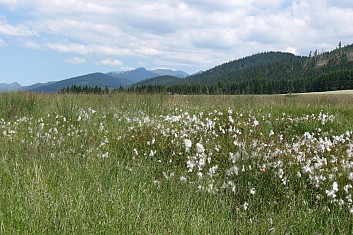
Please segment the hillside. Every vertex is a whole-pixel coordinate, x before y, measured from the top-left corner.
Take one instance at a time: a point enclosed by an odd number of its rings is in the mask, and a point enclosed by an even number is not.
[[[21,90],[27,91],[31,91],[39,88],[43,86],[46,86],[56,83],[56,81],[50,81],[52,82],[42,83],[38,83],[31,85],[27,86],[23,86],[22,85]]]
[[[105,74],[101,73],[94,73],[76,77],[71,78],[60,81],[49,82],[45,83],[37,83],[32,85],[26,86],[22,86],[17,83],[6,84],[8,83],[0,83],[0,91],[17,91],[21,90],[35,92],[41,92],[50,93],[59,91],[61,88],[73,85],[80,86],[88,86],[93,87],[97,86],[103,88],[107,86],[112,89],[122,86],[122,87],[126,87],[134,83],[143,84],[143,81],[146,81],[146,84],[154,84],[153,80],[149,81],[149,79],[157,78],[155,79],[160,81],[156,83],[166,83],[158,77],[163,77],[184,78],[189,75],[185,72],[179,70],[177,71],[169,69],[161,69],[147,70],[141,67],[133,70],[118,72],[110,72]],[[172,84],[173,82],[168,78],[168,82],[165,84]]]
[[[78,86],[105,87],[112,89],[120,87],[129,87],[129,91],[148,92],[168,92],[182,94],[272,94],[316,92],[353,89],[353,44],[341,48],[341,44],[337,49],[328,52],[315,50],[307,56],[297,56],[290,53],[282,52],[265,52],[256,54],[222,64],[211,69],[188,76],[185,72],[166,69],[147,70],[141,67],[133,70],[121,72],[111,72],[106,74],[100,73],[93,73],[56,82],[52,82],[44,84],[35,84],[31,86],[23,87],[16,83],[10,84],[0,84],[0,90],[25,90],[37,92],[57,92],[64,87],[74,85]]]
[[[251,77],[257,76],[261,74],[263,76],[266,72],[266,68],[272,65],[277,65],[284,62],[291,62],[296,59],[301,58],[289,53],[277,52],[267,52],[263,53],[257,54],[240,59],[225,63],[214,68],[206,71],[202,73],[191,76],[184,80],[184,83],[200,83],[215,84],[219,82],[239,81],[247,79]]]
[[[135,83],[151,78],[160,76],[159,74],[151,72],[142,67],[130,71],[120,72],[113,72],[106,74],[117,78],[127,79],[126,80],[132,81],[130,82]]]
[[[178,70],[179,71],[176,71],[168,69],[155,69],[153,70],[149,70],[152,72],[161,76],[171,76],[179,78],[184,78],[190,75],[186,73],[186,72]]]
[[[50,93],[59,92],[62,88],[67,87],[72,85],[83,86],[89,86],[94,87],[96,86],[105,88],[106,86],[111,89],[121,86],[126,86],[131,84],[131,82],[125,79],[115,77],[107,75],[108,74],[98,73],[91,73],[93,74],[89,74],[81,76],[75,77],[60,81],[30,89],[29,91],[46,93]]]
[[[189,76],[186,72],[180,71],[176,71],[169,69],[160,69],[148,70],[142,67],[136,69],[128,71],[120,72],[114,72],[106,73],[111,76],[112,76],[126,79],[131,81],[134,83],[139,83],[146,80],[157,77],[164,76],[171,76],[179,78],[184,78],[188,76]]]
[[[20,89],[21,87],[21,85],[16,82],[8,84],[6,83],[0,83],[0,92],[4,91],[8,92],[6,91],[15,91]]]
[[[164,83],[159,81],[156,85],[169,87],[165,89],[158,87],[158,90],[165,90],[169,92],[176,93],[187,94],[191,93],[196,94],[217,94],[221,93],[236,94],[270,94],[294,92],[304,92],[323,91],[347,89],[353,89],[353,44],[345,47],[336,49],[330,52],[326,52],[320,53],[316,50],[307,57],[296,56],[290,53],[278,52],[270,52],[260,53],[237,60],[222,64],[204,72],[181,79],[172,81],[169,80]]]
[[[173,76],[169,76],[165,75],[167,76],[160,76],[144,80],[140,82],[134,84],[131,86],[138,86],[155,85],[163,85],[168,86],[176,84],[181,81],[181,78]]]

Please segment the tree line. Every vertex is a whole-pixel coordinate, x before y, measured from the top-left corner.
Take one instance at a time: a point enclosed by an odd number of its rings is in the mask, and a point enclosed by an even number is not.
[[[271,79],[258,77],[246,80],[242,80],[238,82],[219,82],[215,84],[196,83],[176,84],[171,86],[161,85],[142,85],[125,88],[121,86],[111,91],[116,92],[141,93],[158,93],[181,94],[206,94],[210,95],[225,94],[235,95],[236,94],[281,94],[294,93],[317,92],[341,90],[353,89],[353,70],[341,70],[323,73],[318,77],[310,79],[302,77],[293,79]],[[108,94],[110,91],[108,87],[102,88],[97,86],[93,87],[87,86],[72,85],[61,89],[59,93],[74,93],[78,94],[82,93],[87,94]]]
[[[79,93],[86,94],[108,94],[109,92],[109,88],[106,86],[103,90],[101,87],[97,86],[87,86],[89,85],[84,86],[76,85],[75,84],[63,88],[58,92],[62,94],[68,93],[72,93],[81,94]]]
[[[296,93],[315,92],[353,89],[353,70],[343,70],[341,71],[335,71],[324,73],[317,77],[312,79],[305,78],[287,79],[279,79],[255,78],[238,82],[219,82],[216,84],[193,83],[187,84],[178,84],[170,86],[160,85],[146,85],[134,86],[127,88],[120,87],[119,89],[115,89],[115,91],[122,91],[136,93],[160,93],[183,94],[207,94],[211,95],[224,94],[279,94]]]

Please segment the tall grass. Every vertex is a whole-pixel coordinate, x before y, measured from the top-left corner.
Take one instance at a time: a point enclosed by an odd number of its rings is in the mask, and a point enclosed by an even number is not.
[[[353,216],[347,207],[349,202],[342,187],[350,183],[349,174],[352,168],[342,169],[346,165],[330,163],[317,170],[323,175],[337,177],[323,182],[316,188],[310,178],[317,175],[303,172],[301,163],[290,157],[293,152],[303,152],[309,160],[317,155],[330,161],[333,155],[346,161],[352,137],[345,136],[346,142],[336,142],[331,151],[317,149],[319,137],[330,140],[352,130],[353,117],[352,96],[346,95],[298,96],[294,97],[276,96],[182,96],[125,94],[95,95],[45,95],[22,93],[2,93],[0,97],[0,234],[7,234],[272,234],[352,234]],[[341,205],[326,194],[336,180],[339,186],[336,199],[342,198],[346,204]],[[291,148],[302,141],[311,145],[300,146],[298,151]],[[185,138],[193,142],[189,150],[184,145]],[[202,156],[213,157],[210,161],[201,164]],[[238,174],[226,175],[233,168],[238,167]],[[288,182],[284,186],[283,177],[279,177],[281,168]],[[233,162],[229,158],[231,153],[241,157]],[[308,133],[315,134],[318,138],[303,137]],[[335,118],[323,122],[326,114]],[[189,167],[193,160],[195,165],[192,172]],[[264,171],[259,171],[263,164],[267,164]],[[276,149],[283,152],[272,156]],[[235,190],[230,186],[229,181],[235,184]],[[302,172],[302,177],[297,177],[298,172]],[[212,166],[214,170],[214,175],[210,174]]]

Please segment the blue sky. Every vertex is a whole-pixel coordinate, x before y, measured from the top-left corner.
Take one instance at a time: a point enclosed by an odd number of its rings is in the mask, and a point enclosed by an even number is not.
[[[18,82],[23,85],[59,80],[94,72],[122,71],[142,67],[149,69],[166,68],[185,71],[191,73],[211,68],[219,64],[259,52],[270,51],[286,51],[301,55],[308,55],[311,50],[334,50],[340,41],[345,45],[353,43],[353,0],[265,0],[261,1],[249,0],[157,0],[153,1],[137,0],[0,0],[0,83]]]

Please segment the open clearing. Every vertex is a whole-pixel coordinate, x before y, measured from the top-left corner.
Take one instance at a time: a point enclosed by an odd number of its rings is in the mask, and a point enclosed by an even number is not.
[[[192,96],[119,94],[101,95],[39,95],[23,93],[2,93],[0,97],[0,225],[0,234],[268,234],[351,234],[353,230],[353,203],[352,199],[353,161],[353,95],[301,95],[292,99],[284,96]]]
[[[332,91],[322,92],[318,92],[302,93],[297,93],[301,95],[303,94],[312,95],[318,95],[333,94],[337,94],[335,95],[340,94],[344,95],[347,94],[353,94],[353,90],[339,90],[337,91]]]

